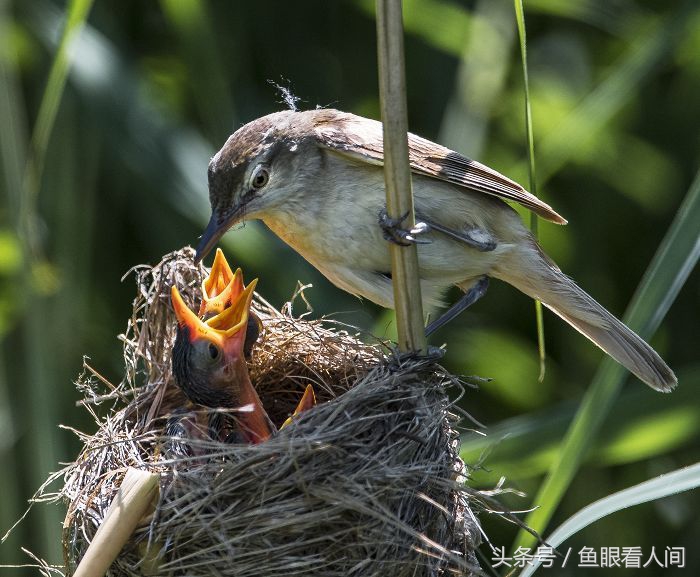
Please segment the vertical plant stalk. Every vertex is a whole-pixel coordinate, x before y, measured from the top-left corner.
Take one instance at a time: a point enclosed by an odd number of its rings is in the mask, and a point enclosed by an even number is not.
[[[103,577],[144,517],[152,508],[158,493],[158,486],[159,476],[155,473],[129,468],[116,495],[107,511],[103,520],[87,550],[74,573],[74,577]]]
[[[388,216],[393,219],[400,219],[407,215],[401,226],[414,227],[415,219],[408,152],[406,91],[404,58],[402,8],[400,0],[377,0],[376,9],[380,97],[384,144],[384,169],[386,188],[386,208]],[[392,279],[397,323],[398,343],[400,351],[427,351],[419,276],[417,249],[415,245],[405,246],[390,243],[392,263]]]
[[[527,60],[527,43],[522,0],[514,0],[515,11],[520,44],[521,62],[522,67],[525,97],[525,118],[528,156],[529,189],[532,194],[537,196],[536,177],[536,167],[534,149],[534,137],[529,86],[529,78]],[[541,301],[535,299],[535,308],[540,369],[539,382],[543,381],[546,370],[546,354],[543,319],[543,309]],[[537,240],[539,218],[536,213],[530,212],[530,228],[533,235]]]

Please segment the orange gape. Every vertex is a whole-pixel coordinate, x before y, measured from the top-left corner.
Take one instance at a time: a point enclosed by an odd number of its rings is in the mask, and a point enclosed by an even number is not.
[[[228,264],[221,249],[217,249],[213,263],[209,275],[202,283],[202,301],[200,307],[198,317],[203,318],[214,316],[222,312],[226,307],[230,305],[233,295],[239,295],[243,289],[243,284],[242,273],[240,268],[234,273]]]
[[[257,279],[245,287],[240,269],[233,273],[223,257],[218,255],[210,276],[203,282],[203,300],[199,313],[209,319],[202,320],[184,303],[176,287],[172,286],[172,301],[178,321],[177,334],[172,357],[173,373],[178,385],[192,402],[213,408],[238,409],[237,420],[239,432],[244,440],[251,443],[258,443],[266,440],[272,435],[273,427],[249,378],[244,351],[252,298]]]
[[[211,408],[237,409],[237,432],[245,442],[258,443],[266,440],[273,434],[274,428],[250,380],[245,359],[248,357],[261,329],[261,322],[251,310],[252,298],[257,279],[245,287],[241,269],[232,270],[221,250],[217,249],[210,273],[202,283],[202,300],[198,315],[188,308],[174,285],[171,290],[172,302],[178,321],[177,334],[172,356],[173,374],[178,385],[192,402]],[[288,425],[294,416],[315,406],[316,402],[312,386],[308,385],[294,413],[282,426]]]

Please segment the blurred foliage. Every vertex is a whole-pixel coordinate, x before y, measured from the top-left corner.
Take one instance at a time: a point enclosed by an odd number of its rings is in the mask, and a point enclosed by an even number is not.
[[[208,218],[206,164],[231,131],[246,121],[284,107],[268,80],[291,86],[305,107],[332,106],[376,118],[378,111],[373,5],[369,0],[231,2],[196,0],[102,0],[94,3],[87,25],[71,47],[68,81],[58,105],[31,220],[40,259],[30,252],[20,211],[26,200],[24,175],[31,142],[69,4],[50,0],[0,1],[0,458],[0,534],[10,527],[46,475],[77,455],[78,441],[58,424],[93,430],[72,383],[86,354],[107,379],[121,380],[118,334],[124,330],[134,292],[131,280],[119,281],[128,269],[196,240]],[[614,313],[621,315],[700,166],[700,6],[654,0],[525,1],[539,193],[571,222],[567,227],[540,224],[541,243],[562,268]],[[454,372],[495,378],[466,394],[460,404],[487,427],[488,436],[464,435],[471,456],[485,458],[475,482],[490,487],[502,476],[530,497],[507,499],[514,508],[527,509],[602,355],[598,350],[552,315],[544,314],[549,366],[544,384],[539,382],[532,302],[509,287],[493,282],[488,296],[432,340],[449,343],[445,364]],[[455,148],[525,183],[528,179],[521,69],[511,0],[405,0],[409,120],[412,131]],[[699,461],[700,401],[697,324],[700,317],[700,275],[694,270],[652,342],[681,378],[679,391],[658,396],[631,378],[553,520],[554,526],[590,502],[658,474]],[[305,292],[317,315],[330,314],[384,336],[392,334],[391,314],[337,290],[259,223],[248,223],[225,236],[224,249],[251,277],[260,276],[260,292],[278,306],[291,296],[298,280],[315,286]],[[700,571],[698,494],[689,492],[604,518],[569,542],[575,549],[584,546],[686,546],[689,570]],[[1,563],[27,562],[20,545],[60,563],[60,507],[39,506],[0,548]],[[516,529],[485,516],[486,529],[494,545],[509,547]],[[664,574],[661,569],[647,568],[646,575]]]

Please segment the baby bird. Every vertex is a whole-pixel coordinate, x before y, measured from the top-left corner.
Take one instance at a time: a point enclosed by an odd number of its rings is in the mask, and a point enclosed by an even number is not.
[[[211,288],[221,288],[218,279],[213,280],[203,306],[205,315],[215,309],[216,298],[224,294],[228,305],[219,313],[205,321],[199,318],[184,302],[176,287],[172,287],[172,301],[178,321],[177,333],[172,355],[172,369],[177,384],[191,401],[209,408],[236,409],[237,432],[242,441],[255,444],[265,441],[273,434],[274,428],[250,380],[245,359],[245,346],[252,296],[257,280],[244,287],[241,272],[237,270],[226,287],[215,295]]]

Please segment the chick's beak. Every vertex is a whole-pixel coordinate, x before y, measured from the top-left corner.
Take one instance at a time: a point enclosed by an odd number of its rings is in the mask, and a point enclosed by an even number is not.
[[[234,274],[224,255],[223,251],[219,248],[217,248],[209,276],[203,282],[203,292],[206,297],[213,298],[222,292],[230,282]]]
[[[171,300],[178,322],[180,326],[189,328],[188,333],[190,343],[200,339],[207,339],[217,344],[223,348],[224,342],[224,335],[213,329],[199,318],[187,305],[182,298],[177,288],[173,285],[171,289]]]
[[[257,279],[250,282],[247,287],[243,288],[242,277],[240,284],[236,284],[236,276],[241,277],[239,270],[225,290],[231,289],[231,302],[221,313],[206,321],[206,325],[212,330],[223,335],[223,353],[228,365],[237,367],[238,372],[239,399],[240,405],[250,407],[250,413],[240,415],[240,425],[243,435],[249,442],[254,443],[265,441],[271,436],[274,429],[250,380],[245,362],[245,345],[251,304]]]
[[[301,413],[309,410],[316,405],[316,399],[314,390],[312,385],[308,384],[305,389],[304,393],[296,408],[291,416],[287,418],[280,428],[281,430],[293,422],[293,419]]]
[[[225,258],[221,249],[217,249],[216,255],[209,276],[202,282],[202,301],[199,312],[199,318],[208,318],[219,314],[230,305],[233,300],[241,295],[244,289],[242,273],[239,267],[234,274]]]
[[[215,305],[223,303],[227,306],[219,313],[205,321],[199,318],[186,304],[175,286],[171,287],[171,298],[174,310],[179,324],[188,328],[190,343],[200,339],[212,341],[221,347],[230,362],[244,357],[243,350],[246,337],[248,321],[253,294],[257,283],[257,278],[244,287],[241,273],[239,268],[224,291],[213,300]],[[225,300],[219,298],[223,296]]]
[[[247,287],[243,288],[242,276],[238,269],[234,277],[225,290],[225,292],[230,291],[229,305],[221,312],[203,323],[211,330],[222,336],[224,354],[232,360],[244,357],[244,345],[246,337],[248,321],[253,294],[257,283],[257,279],[250,282]]]

